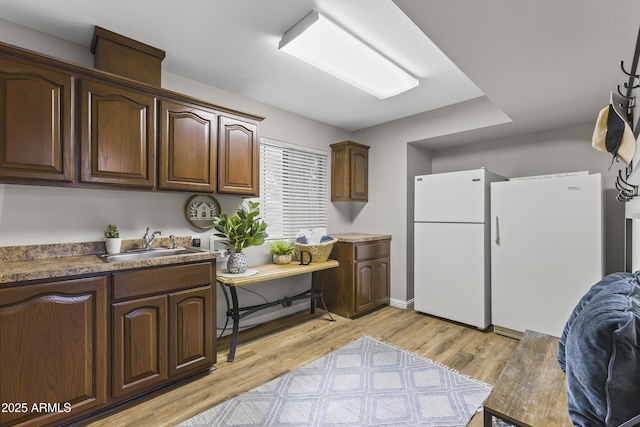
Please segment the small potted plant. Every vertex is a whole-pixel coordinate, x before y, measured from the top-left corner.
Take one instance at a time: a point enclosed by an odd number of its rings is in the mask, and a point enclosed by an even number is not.
[[[109,224],[104,232],[106,251],[110,254],[115,254],[120,252],[122,239],[120,238],[119,231],[116,225]]]
[[[222,242],[233,250],[227,262],[227,268],[230,273],[234,274],[245,273],[247,266],[246,254],[241,251],[246,247],[262,245],[268,235],[266,232],[267,224],[259,218],[259,202],[253,202],[248,200],[244,200],[237,210],[235,215],[231,216],[224,214],[218,216],[213,219],[214,226],[216,231],[215,236],[225,238]]]
[[[272,255],[273,262],[276,264],[287,264],[291,263],[292,256],[295,252],[295,242],[289,241],[277,240],[270,244],[269,248]]]

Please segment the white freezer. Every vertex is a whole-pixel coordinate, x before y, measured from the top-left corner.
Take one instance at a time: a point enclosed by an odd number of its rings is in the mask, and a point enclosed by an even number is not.
[[[490,283],[488,279],[490,268],[488,253],[485,246],[486,228],[483,224],[461,223],[415,223],[414,304],[415,310],[485,329],[490,325]]]
[[[492,184],[491,213],[492,228],[491,247],[492,320],[497,329],[504,328],[519,332],[529,329],[555,336],[560,336],[570,313],[583,295],[603,275],[601,178],[599,174],[498,182]]]

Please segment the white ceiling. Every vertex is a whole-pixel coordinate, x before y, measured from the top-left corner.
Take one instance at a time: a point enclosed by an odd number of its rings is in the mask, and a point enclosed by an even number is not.
[[[318,0],[55,0],[0,0],[0,18],[88,47],[96,25],[164,50],[163,70],[188,77],[240,95],[351,131],[464,102],[475,102],[481,97],[504,112],[513,122],[475,131],[435,138],[433,144],[457,144],[534,132],[594,122],[598,112],[608,101],[610,91],[627,81],[619,66],[620,59],[630,66],[640,23],[640,3],[636,0],[547,0],[525,1],[501,0],[393,0]],[[363,37],[420,79],[418,88],[381,101],[276,49],[282,34],[314,9],[319,9]]]

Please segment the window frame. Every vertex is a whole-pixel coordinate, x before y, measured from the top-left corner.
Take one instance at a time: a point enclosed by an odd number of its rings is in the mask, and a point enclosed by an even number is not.
[[[294,240],[298,232],[303,229],[328,228],[329,188],[329,155],[328,151],[264,137],[260,137],[260,196],[251,200],[260,202],[260,216],[267,224],[268,242],[279,240]]]

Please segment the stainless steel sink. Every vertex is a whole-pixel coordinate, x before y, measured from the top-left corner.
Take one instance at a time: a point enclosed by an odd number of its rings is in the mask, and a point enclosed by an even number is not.
[[[180,247],[178,248],[157,248],[133,250],[124,253],[112,254],[98,254],[97,256],[104,262],[112,263],[110,262],[129,261],[147,259],[164,257],[181,255],[203,253],[208,252],[201,249]]]

